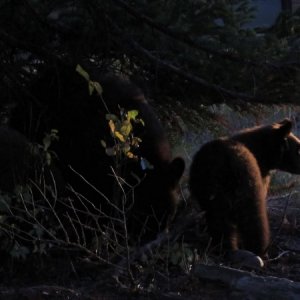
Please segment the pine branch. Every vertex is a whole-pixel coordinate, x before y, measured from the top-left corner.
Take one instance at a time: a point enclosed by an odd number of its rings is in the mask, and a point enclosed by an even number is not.
[[[295,64],[291,64],[287,62],[281,63],[265,61],[261,62],[246,59],[237,54],[238,53],[228,52],[228,50],[224,50],[218,51],[209,47],[203,45],[193,40],[185,34],[180,33],[170,29],[166,27],[162,24],[155,22],[154,20],[143,14],[138,12],[124,1],[122,0],[113,0],[115,4],[128,12],[132,16],[138,19],[142,22],[162,33],[197,50],[203,51],[209,54],[215,55],[233,62],[256,67],[261,68],[262,65],[270,68],[279,69],[285,68],[294,69],[295,67]],[[299,67],[299,62],[295,63]]]
[[[166,27],[162,24],[155,22],[150,18],[145,15],[138,12],[133,8],[122,0],[113,0],[115,4],[124,9],[131,15],[146,24],[164,34],[191,47],[195,49],[203,51],[210,54],[216,55],[223,58],[231,61],[250,65],[261,66],[260,63],[249,61],[251,60],[246,60],[238,55],[237,53],[218,51],[206,46],[201,45],[186,35],[172,30]]]
[[[158,66],[164,69],[171,71],[176,74],[196,84],[198,84],[204,87],[215,91],[221,94],[233,98],[246,101],[250,101],[261,102],[257,98],[250,95],[229,90],[219,85],[213,84],[208,82],[204,79],[197,76],[191,73],[185,71],[178,67],[155,56],[148,50],[144,48],[137,42],[131,38],[127,37],[126,36],[126,40],[130,45],[133,48]],[[120,28],[107,16],[108,21],[118,34],[120,34],[125,40],[125,36]]]
[[[29,42],[25,42],[21,41],[13,36],[8,34],[8,33],[1,29],[0,30],[0,41],[1,41],[5,44],[7,44],[12,47],[25,50],[35,54],[41,58],[58,63],[62,63],[61,59],[55,55],[47,51],[43,48]]]

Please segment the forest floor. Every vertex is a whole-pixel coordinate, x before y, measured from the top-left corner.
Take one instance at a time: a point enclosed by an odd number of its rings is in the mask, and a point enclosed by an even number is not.
[[[204,218],[201,218],[172,244],[165,243],[156,249],[152,249],[151,256],[146,262],[142,259],[133,263],[130,269],[131,273],[116,277],[114,266],[105,265],[77,252],[63,251],[51,256],[38,256],[22,261],[18,261],[9,257],[0,255],[0,299],[13,300],[80,299],[86,300],[125,299],[199,299],[207,300],[214,299],[246,299],[246,295],[251,294],[248,299],[300,299],[300,189],[297,183],[285,189],[280,189],[279,193],[275,188],[271,191],[268,201],[268,208],[270,224],[272,233],[272,241],[269,251],[269,259],[263,268],[253,269],[230,265],[220,254],[210,250],[209,237],[205,231]],[[247,118],[243,115],[237,116],[226,108],[225,112],[221,111],[227,121],[227,131],[219,124],[220,118],[208,126],[205,120],[200,119],[189,110],[185,119],[195,121],[195,134],[176,114],[170,114],[170,109],[160,110],[168,112],[167,116],[161,116],[165,123],[170,123],[170,128],[178,127],[178,133],[174,138],[175,142],[182,136],[182,132],[189,132],[185,136],[185,140],[177,148],[179,156],[187,152],[187,161],[191,159],[195,146],[216,135],[227,134],[228,130],[232,131],[239,119],[239,127],[245,127],[244,121],[251,122],[256,118]],[[275,118],[279,119],[287,113],[280,111],[279,116],[272,115],[271,119]],[[239,279],[249,279],[246,284]],[[201,123],[205,129],[198,129]],[[278,289],[282,289],[282,293],[278,295]],[[184,110],[181,106],[176,111]],[[263,286],[258,285],[262,282]]]
[[[264,268],[253,270],[238,268],[240,273],[231,273],[232,268],[226,268],[226,262],[223,258],[210,251],[208,245],[210,240],[205,232],[200,235],[194,234],[193,229],[173,245],[169,245],[168,264],[165,260],[167,256],[162,248],[156,252],[156,259],[145,263],[135,262],[131,269],[133,281],[125,274],[117,278],[113,274],[112,268],[96,262],[86,257],[66,252],[50,257],[35,257],[29,260],[19,261],[2,257],[2,262],[0,268],[0,299],[12,300],[85,299],[93,300],[102,299],[237,299],[233,290],[233,276],[235,282],[247,274],[259,276],[260,280],[267,280],[274,277],[284,281],[286,279],[290,280],[287,284],[296,284],[296,294],[300,285],[300,199],[296,187],[284,194],[270,196],[268,202],[269,218],[272,231],[272,244],[269,251],[270,260],[266,262]],[[287,291],[286,296],[275,299],[294,299],[294,290],[292,296]],[[273,284],[267,291],[268,295],[273,297],[272,292]],[[260,295],[254,294],[251,299],[262,299]],[[193,256],[193,262],[188,258],[191,253],[198,254]],[[274,288],[280,283],[275,281]],[[172,256],[175,251],[179,255]]]

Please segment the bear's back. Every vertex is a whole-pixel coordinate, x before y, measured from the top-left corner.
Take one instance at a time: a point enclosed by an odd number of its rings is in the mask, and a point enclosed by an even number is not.
[[[257,193],[266,193],[266,187],[262,178],[258,164],[256,159],[250,150],[243,144],[230,138],[220,138],[205,144],[197,153],[194,158],[190,173],[190,187],[192,195],[198,199],[202,208],[206,209],[218,201],[219,209],[224,205],[224,209],[229,209],[229,207],[245,201],[244,199],[250,197],[255,198]],[[223,199],[221,202],[216,199]]]

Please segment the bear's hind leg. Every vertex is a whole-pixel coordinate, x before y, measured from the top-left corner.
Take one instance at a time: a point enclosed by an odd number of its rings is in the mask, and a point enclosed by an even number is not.
[[[220,211],[218,212],[211,210],[206,213],[206,216],[209,234],[211,235],[212,239],[212,245],[215,247],[220,247],[221,250],[231,250],[233,251],[238,250],[239,239],[237,230],[237,226],[224,214]]]

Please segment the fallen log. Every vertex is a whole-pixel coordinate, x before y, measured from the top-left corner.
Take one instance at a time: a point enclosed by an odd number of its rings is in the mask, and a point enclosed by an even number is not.
[[[279,278],[271,276],[260,276],[249,272],[221,266],[212,266],[199,264],[194,267],[194,275],[200,279],[215,282],[222,283],[228,286],[229,291],[228,295],[228,299],[233,300],[243,299],[252,300],[263,300],[272,298],[278,300],[296,300],[300,299],[300,284],[284,278]]]

